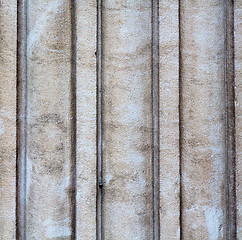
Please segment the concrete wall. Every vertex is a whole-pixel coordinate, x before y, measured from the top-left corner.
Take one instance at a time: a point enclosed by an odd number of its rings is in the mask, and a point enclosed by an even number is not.
[[[96,0],[41,0],[0,0],[0,225],[0,240],[76,239],[81,240],[151,240],[194,239],[199,240],[242,239],[242,194],[241,187],[242,175],[241,106],[242,100],[241,77],[241,34],[242,2],[238,0]]]

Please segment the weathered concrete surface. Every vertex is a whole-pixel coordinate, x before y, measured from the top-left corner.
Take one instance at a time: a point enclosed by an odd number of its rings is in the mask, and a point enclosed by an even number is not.
[[[159,72],[160,86],[159,102],[160,108],[160,239],[180,239],[180,199],[179,195],[180,191],[180,178],[179,167],[180,163],[179,154],[179,15],[179,5],[177,0],[172,1],[166,0],[168,1],[160,1],[159,10],[159,14],[160,18],[159,25],[160,48],[159,52],[160,58]]]
[[[144,239],[153,239],[153,225],[152,198],[153,194],[152,179],[152,102],[151,85],[152,80],[151,69],[151,2],[142,0],[134,1],[104,1],[103,4],[103,149],[104,195],[103,209],[104,239],[108,240],[133,239],[141,240]]]
[[[225,221],[226,208],[225,203],[225,131],[225,103],[224,80],[224,2],[219,0],[213,1],[203,1],[183,0],[181,3],[181,114],[181,124],[182,128],[181,143],[182,190],[182,239],[205,239],[216,240],[225,238],[225,232],[226,228]]]
[[[242,2],[238,0],[234,0],[234,49],[235,53],[234,57],[235,57],[234,61],[235,65],[235,119],[236,131],[235,129],[236,144],[236,197],[237,203],[236,201],[237,209],[237,239],[242,239],[242,185],[241,187],[242,181],[242,106],[242,65],[242,49],[241,45],[242,31]]]
[[[77,2],[77,81],[77,221],[76,225],[77,229],[77,240],[96,239],[96,83],[96,41],[97,36],[96,31],[97,27],[96,24],[97,13],[96,4],[97,1],[93,0],[89,1],[82,0]]]
[[[2,0],[0,7],[0,240],[15,239],[15,212],[16,176],[16,48],[17,44],[16,19],[17,16],[16,1],[12,0]]]
[[[40,1],[30,0],[28,3],[28,26],[27,49],[28,79],[27,114],[27,135],[27,206],[26,213],[27,229],[26,231],[27,239],[71,239],[71,201],[70,197],[71,171],[71,112],[70,105],[71,95],[70,91],[71,77],[71,26],[70,1],[66,0],[57,1],[53,0]]]
[[[181,56],[179,60],[179,1],[159,1],[160,88],[160,239],[226,239],[225,131],[224,46],[224,1],[184,0],[180,1],[181,13],[180,25],[181,41]],[[153,239],[152,104],[152,55],[151,42],[152,31],[151,1],[139,0],[104,0],[103,5],[103,134],[103,156],[104,190],[102,215],[104,240],[137,239]],[[70,3],[75,1],[63,0],[28,0],[28,46],[27,56],[28,70],[27,187],[27,239],[71,239],[73,218],[71,196],[72,160],[74,148],[70,138],[73,133],[71,78],[72,30]],[[96,239],[96,84],[97,78],[96,73],[97,1],[78,0],[76,12],[77,102],[77,140],[76,145],[77,153],[76,240]],[[0,182],[0,240],[15,239],[16,159],[16,31],[16,1],[1,0],[0,5]],[[235,16],[235,76],[236,174],[237,239],[242,239],[242,195],[241,184],[242,178],[241,93],[241,23],[242,3],[238,0],[234,0]],[[181,95],[181,145],[179,150],[179,91]],[[180,213],[179,156],[181,150],[181,209]],[[181,65],[179,86],[179,61]],[[180,214],[182,222],[180,231]]]

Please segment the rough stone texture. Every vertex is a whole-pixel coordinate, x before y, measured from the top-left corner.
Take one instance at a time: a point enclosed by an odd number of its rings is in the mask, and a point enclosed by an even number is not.
[[[71,19],[69,0],[48,0],[44,1],[30,0],[28,4],[27,62],[28,68],[27,124],[27,175],[27,184],[26,235],[27,239],[71,239],[71,203],[70,196],[71,162],[71,111],[70,107],[71,61]]]
[[[182,187],[181,191],[182,195],[182,221],[181,226],[183,239],[207,239],[216,240],[225,238],[226,225],[225,210],[225,114],[224,69],[224,5],[220,0],[212,1],[203,1],[183,0],[181,3],[181,115],[182,132],[181,139],[181,167],[182,173],[181,177]]]
[[[242,181],[242,107],[241,109],[242,103],[242,82],[241,84],[242,78],[242,49],[241,45],[242,31],[242,2],[238,0],[234,0],[234,33],[235,41],[234,45],[235,57],[234,61],[235,65],[235,109],[236,139],[236,194],[237,204],[236,202],[237,208],[237,239],[242,239],[242,185],[241,187]]]
[[[180,0],[180,20],[179,16],[179,1],[159,0],[159,57],[160,173],[160,239],[206,239],[213,240],[226,239],[226,211],[225,96],[224,80],[225,54],[224,50],[225,0]],[[141,240],[154,239],[153,199],[152,118],[152,16],[151,1],[141,0],[104,0],[102,9],[103,71],[103,102],[102,106],[103,120],[103,206],[102,210],[103,224],[103,240]],[[69,0],[28,0],[27,16],[28,20],[27,49],[28,78],[27,115],[27,191],[26,226],[27,240],[41,239],[73,239],[74,202],[72,198],[73,162],[73,153],[75,149],[73,142],[73,89],[73,56],[74,50],[72,40],[74,27],[71,6],[74,2]],[[97,0],[76,0],[76,7],[76,135],[76,240],[96,239],[96,214],[97,166],[96,162],[97,78],[96,53],[97,35]],[[16,219],[16,91],[17,1],[9,0],[0,0],[0,205],[0,240],[16,239],[15,233]],[[242,179],[241,92],[241,23],[242,3],[238,0],[234,0],[235,63],[236,185],[237,227],[237,239],[242,239],[242,196],[241,183]]]
[[[96,54],[96,40],[97,36],[96,31],[96,19],[97,15],[96,2],[95,0],[88,1],[82,0],[77,2],[77,190],[77,239],[85,240],[90,239],[96,239]]]
[[[2,0],[0,3],[0,74],[0,240],[15,239],[15,204],[16,206],[15,197],[16,193],[15,189],[16,183],[15,179],[16,177],[16,40],[17,36],[16,27],[16,1],[12,0]]]
[[[160,84],[159,102],[160,106],[160,239],[180,239],[180,178],[179,167],[180,163],[179,154],[179,15],[179,6],[177,0],[172,1],[169,0],[165,1],[160,1],[159,12],[160,19],[159,30],[160,42],[159,40],[160,48],[159,52],[160,58],[159,74]]]
[[[104,144],[103,160],[104,182],[104,200],[103,204],[104,238],[108,240],[131,239],[153,239],[152,184],[152,104],[151,84],[152,82],[151,65],[151,2],[139,0],[135,1],[130,0],[128,1],[104,1],[103,12],[103,118]]]

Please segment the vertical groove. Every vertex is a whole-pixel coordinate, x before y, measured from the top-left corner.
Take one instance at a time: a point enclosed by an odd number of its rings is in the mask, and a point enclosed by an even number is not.
[[[234,4],[233,0],[225,0],[225,13],[224,29],[225,33],[224,46],[224,60],[225,94],[225,116],[226,114],[225,126],[226,156],[226,239],[237,239],[236,222],[236,193],[235,158],[235,106],[234,73],[234,12]]]
[[[182,29],[181,22],[181,0],[179,0],[178,3],[178,18],[179,24],[178,22],[179,34],[179,44],[178,48],[179,50],[179,71],[178,75],[179,81],[179,107],[178,105],[179,113],[179,157],[180,161],[179,166],[180,186],[180,210],[180,221],[179,219],[180,225],[180,239],[182,240],[183,238],[182,218],[182,175],[182,134],[183,136],[182,129],[182,81],[181,77],[182,69],[182,62],[181,47],[182,49],[181,40],[181,27]]]
[[[74,240],[76,239],[76,41],[77,37],[76,30],[76,2],[75,0],[71,0],[70,4],[71,10],[71,64],[71,116],[71,145],[72,149],[71,154],[71,172],[72,176],[71,183],[71,226],[72,230],[71,239]]]
[[[27,116],[27,53],[26,54],[27,47],[27,0],[18,0],[17,3],[17,77],[17,95],[16,104],[17,110],[16,143],[17,147],[16,152],[16,213],[16,239],[21,240],[26,240],[26,148],[27,134],[26,134]]]
[[[159,234],[160,236],[159,229],[160,229],[159,222],[159,4],[159,0],[152,0],[152,107],[153,141],[153,222],[153,232],[154,240],[160,240]]]
[[[102,238],[102,189],[103,185],[102,174],[102,0],[97,0],[97,240],[101,240]]]
[[[225,0],[224,3],[224,75],[225,93],[225,141],[226,159],[226,183],[226,239],[229,240],[229,204],[228,177],[228,154],[227,149],[228,151],[227,140],[227,133],[228,133],[227,129],[228,125],[227,122],[228,118],[228,114],[227,109],[228,111],[227,94],[227,51],[227,38],[226,34],[227,30],[227,0]]]

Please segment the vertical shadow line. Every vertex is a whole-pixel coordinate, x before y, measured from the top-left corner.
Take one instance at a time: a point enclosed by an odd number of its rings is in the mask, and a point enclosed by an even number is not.
[[[182,140],[183,136],[182,121],[182,52],[181,54],[182,46],[182,38],[181,36],[182,32],[181,13],[181,0],[179,0],[178,3],[178,18],[179,44],[178,48],[179,50],[179,70],[178,76],[179,80],[179,104],[178,108],[179,114],[179,167],[180,187],[180,191],[179,195],[180,201],[179,199],[180,205],[179,221],[180,225],[180,239],[182,240],[183,238],[183,233],[182,218],[183,204],[182,197],[183,199],[182,192]]]
[[[226,239],[237,239],[236,222],[236,168],[235,149],[236,145],[235,140],[235,100],[234,77],[234,0],[225,0],[224,5],[224,45],[224,69],[225,97],[225,113],[226,117],[225,124],[225,134],[226,156]]]
[[[226,35],[227,29],[227,0],[224,0],[224,77],[225,97],[225,155],[226,153],[225,162],[226,160],[225,165],[226,171],[225,175],[226,187],[226,239],[229,240],[229,206],[229,193],[228,188],[229,190],[228,183],[228,153],[227,151],[228,147],[227,143],[228,145],[227,137],[228,139],[227,132],[228,134],[227,130],[228,124],[227,125],[228,115],[228,111],[227,92],[227,48],[227,33]]]
[[[76,1],[74,0],[70,0],[71,16],[71,81],[70,85],[71,105],[71,156],[71,227],[72,231],[71,235],[71,239],[74,240],[76,239],[76,133],[77,127],[76,120],[77,122],[76,109],[76,44],[77,40],[76,19]]]
[[[153,139],[153,236],[154,240],[160,240],[160,228],[159,205],[159,0],[152,0],[152,123],[153,133],[152,131]]]
[[[102,0],[97,0],[97,49],[96,53],[97,59],[97,197],[96,218],[97,240],[101,240],[102,238],[102,202],[103,198],[102,193],[103,182],[102,177]]]
[[[17,91],[16,108],[16,114],[17,118],[16,123],[16,239],[21,240],[26,240],[26,150],[27,132],[26,134],[27,126],[27,0],[18,0],[17,3],[17,66],[16,87]]]

